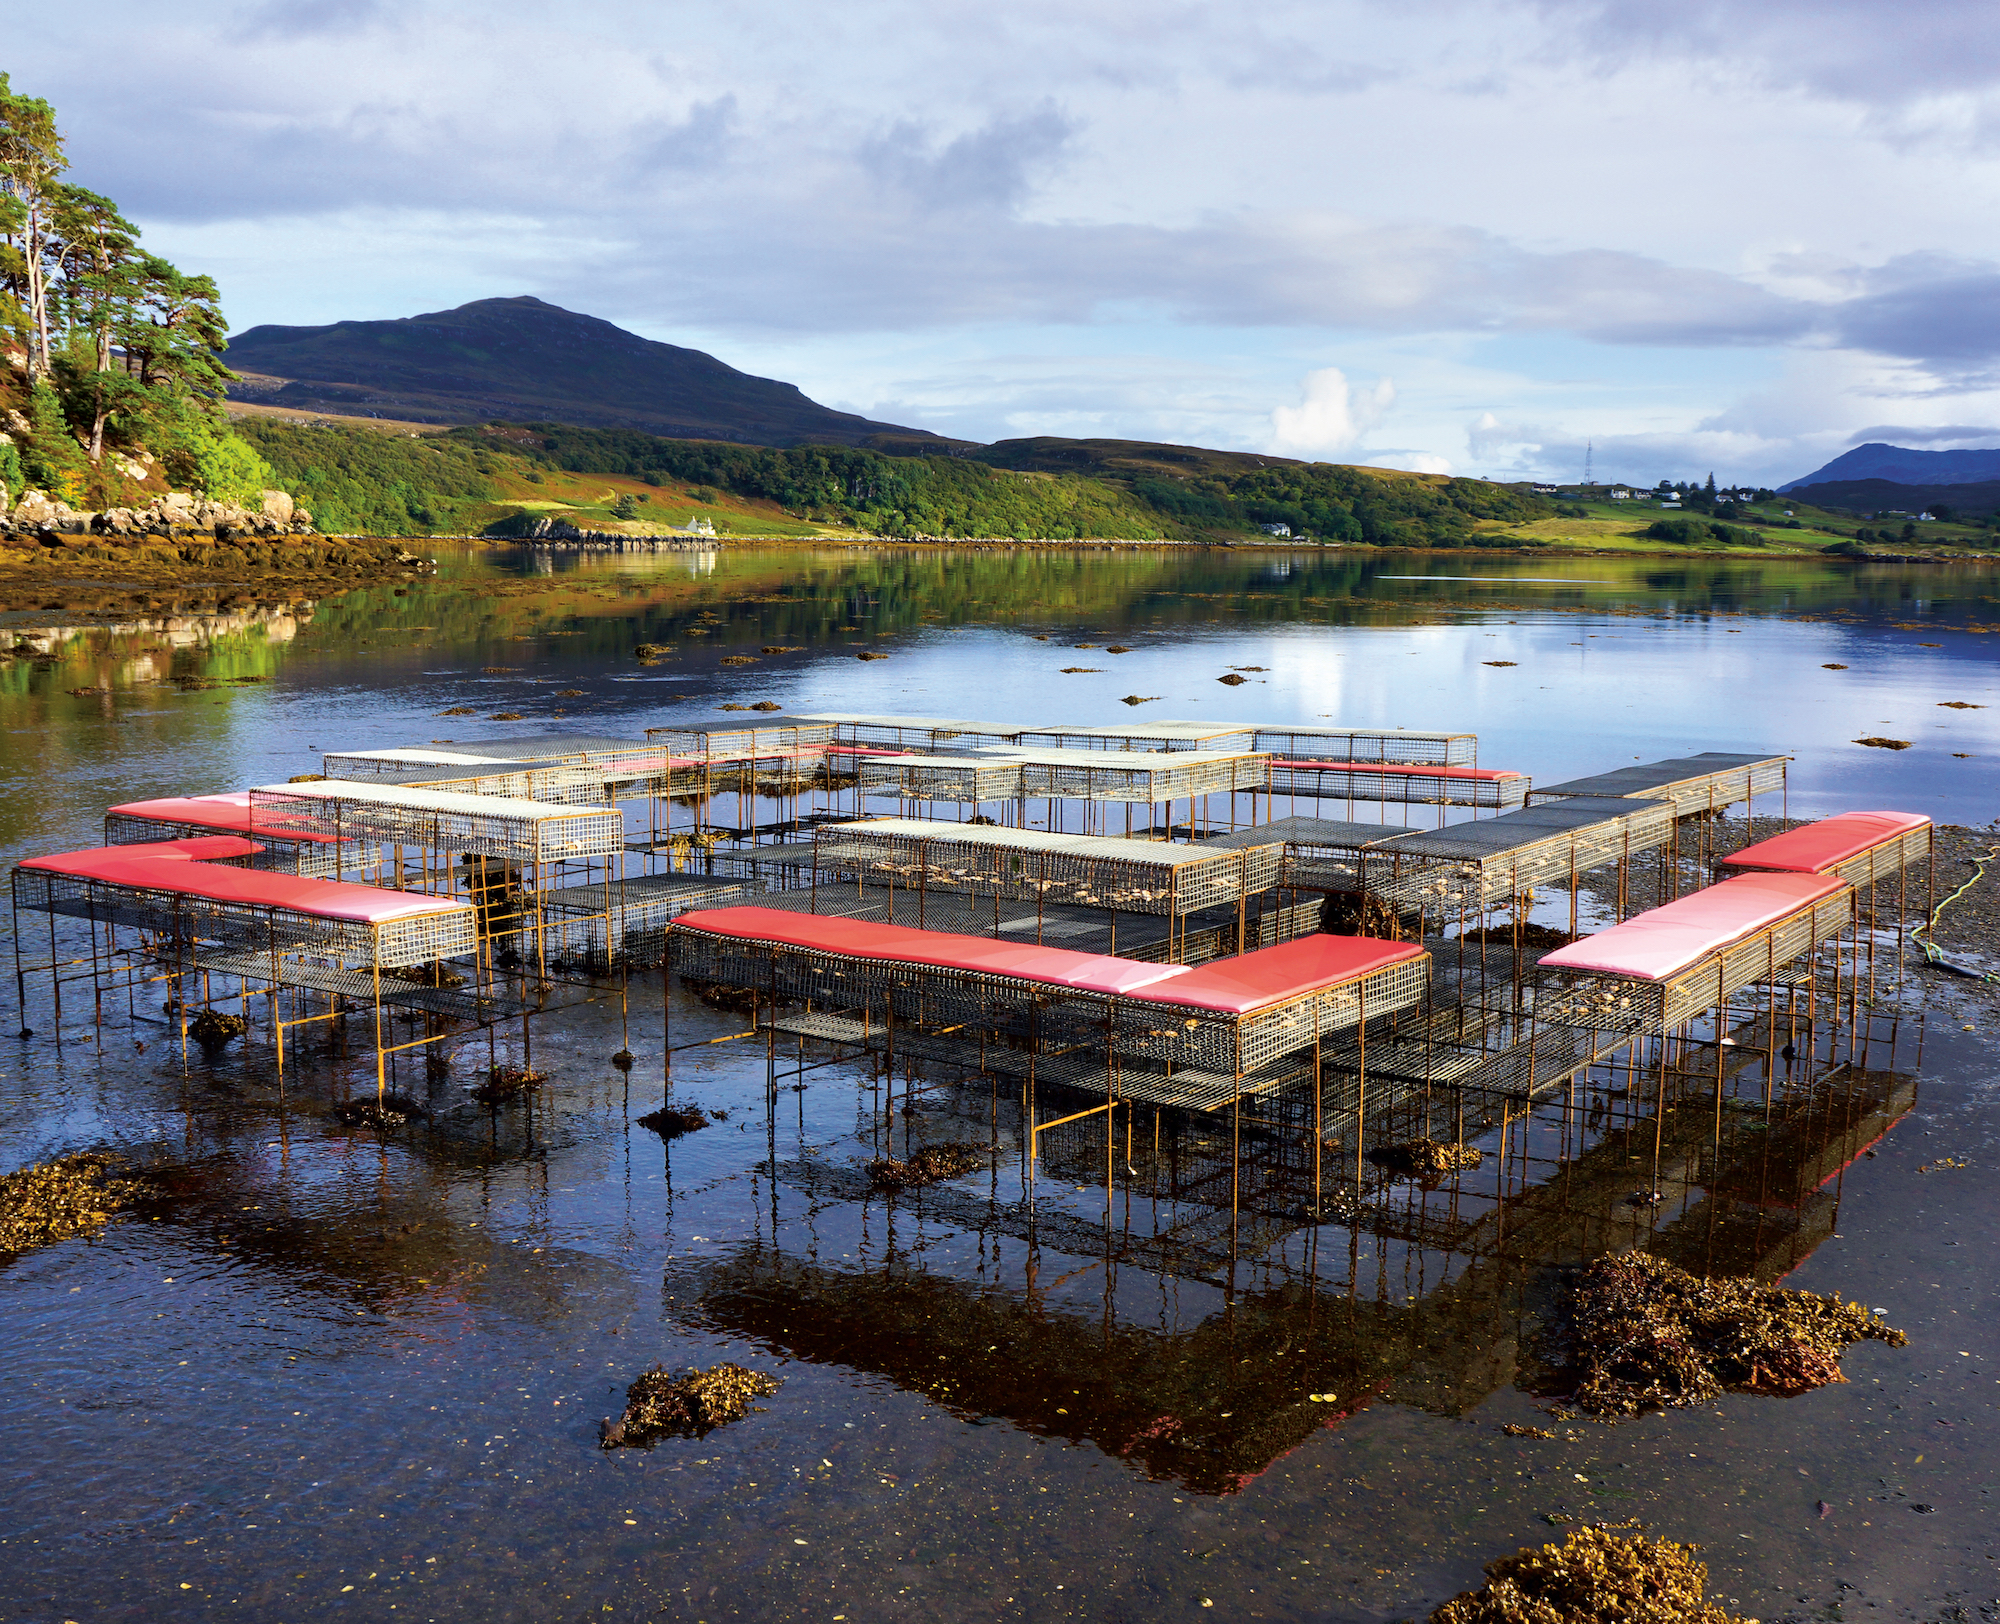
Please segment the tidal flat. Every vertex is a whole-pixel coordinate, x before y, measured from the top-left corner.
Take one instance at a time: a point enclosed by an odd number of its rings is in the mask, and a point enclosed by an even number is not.
[[[343,1125],[333,1108],[374,1088],[373,1055],[327,1031],[276,1086],[267,1032],[185,1055],[158,1006],[51,1008],[44,978],[0,1042],[0,1172],[79,1151],[114,1151],[155,1181],[150,1196],[97,1231],[0,1258],[0,1590],[18,1619],[1141,1618],[1410,1619],[1478,1582],[1485,1561],[1602,1519],[1700,1545],[1713,1601],[1758,1619],[1988,1618],[2000,1603],[1996,1147],[1991,985],[1926,968],[1907,942],[1903,992],[1781,1077],[1736,1076],[1725,1125],[1692,1096],[1669,1120],[1613,1072],[1494,1131],[1482,1165],[1339,1222],[1192,1223],[1140,1143],[1106,1196],[1102,1127],[1055,1142],[1030,1206],[1005,1098],[943,1089],[889,1118],[867,1065],[788,1066],[767,1095],[767,1055],[722,1042],[675,1058],[674,1096],[722,1118],[668,1141],[636,1120],[660,1105],[662,997],[680,1045],[742,1024],[651,975],[535,1033],[539,1089],[484,1104],[485,1039],[397,1080],[430,1114],[388,1131]],[[1558,780],[1701,750],[1789,753],[1788,816],[1898,807],[1947,823],[1938,894],[1993,919],[2000,805],[2000,578],[1986,565],[1139,550],[836,549],[613,557],[446,550],[437,575],[205,618],[158,605],[142,622],[36,606],[0,616],[0,857],[95,845],[110,804],[284,780],[332,749],[504,738],[510,729],[620,735],[751,706],[1114,723],[1138,716],[1472,730],[1482,763]],[[1866,1304],[1910,1338],[1850,1347],[1843,1382],[1785,1399],[1748,1393],[1613,1423],[1564,1410],[1552,1336],[1564,1279],[1593,1256],[1629,1247]],[[598,1437],[641,1373],[728,1361],[783,1383],[727,1427],[607,1452]],[[977,1169],[927,1188],[883,1188],[869,1163],[962,1141],[989,1147]],[[1642,1147],[1669,1143],[1681,1171],[1658,1204],[1631,1205]]]

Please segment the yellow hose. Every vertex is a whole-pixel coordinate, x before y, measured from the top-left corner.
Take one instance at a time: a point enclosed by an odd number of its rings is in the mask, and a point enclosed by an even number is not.
[[[1928,962],[1935,964],[1941,961],[1942,952],[1929,937],[1944,909],[1982,878],[1987,864],[2000,858],[2000,845],[1995,845],[1982,857],[1975,859],[1975,872],[1971,877],[1936,904],[1928,919],[1913,930],[1912,935],[1922,946]],[[1995,979],[1990,975],[1982,975],[1980,979],[1990,980]]]

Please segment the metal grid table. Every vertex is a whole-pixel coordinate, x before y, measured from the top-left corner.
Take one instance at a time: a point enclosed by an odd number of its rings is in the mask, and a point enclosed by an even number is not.
[[[947,747],[960,750],[980,745],[1015,743],[1023,733],[1020,725],[997,722],[929,717],[824,712],[798,714],[797,721],[831,728],[836,742],[909,751],[936,751]]]
[[[1561,802],[1536,804],[1488,819],[1404,835],[1371,847],[1362,856],[1364,889],[1375,896],[1436,911],[1476,910],[1506,903],[1539,885],[1572,885],[1579,875],[1665,844],[1673,836],[1674,808],[1667,801],[1578,796]]]
[[[1677,816],[1718,811],[1760,793],[1785,790],[1788,756],[1707,752],[1688,757],[1635,765],[1534,790],[1529,797],[1534,802],[1586,796],[1641,797],[1668,800]]]
[[[590,808],[497,796],[484,796],[405,787],[330,781],[268,786],[251,790],[253,813],[311,834],[407,845],[434,852],[467,854],[534,863],[609,857],[622,853],[625,841],[624,815],[613,808]]]
[[[1279,885],[1291,889],[1337,893],[1359,892],[1362,888],[1362,852],[1410,833],[1408,826],[1304,817],[1287,817],[1228,834],[1206,837],[1201,844],[1229,849],[1259,845],[1275,840],[1283,843],[1284,858]]]
[[[1395,764],[1382,764],[1382,770],[1371,770],[1371,764],[1273,759],[1267,787],[1272,795],[1393,804],[1416,804],[1514,810],[1524,805],[1532,781],[1525,775],[1514,774],[1501,778],[1464,778],[1411,770]]]
[[[682,922],[669,935],[669,966],[688,979],[760,993],[775,1002],[805,1002],[821,1010],[862,1012],[866,1020],[938,1035],[957,1033],[965,1043],[1027,1047],[1054,1060],[1069,1057],[1163,1073],[1192,1069],[1238,1078],[1256,1072],[1360,1022],[1418,1005],[1430,982],[1430,955],[1419,952],[1376,970],[1241,1014],[1170,1002],[1171,983],[1162,984],[1160,999],[1138,1000],[1025,977],[921,963],[861,953],[777,944]]]
[[[1334,760],[1412,765],[1477,766],[1477,735],[1471,733],[1392,729],[1316,729],[1286,725],[1256,727],[1251,744],[1252,749],[1275,752],[1292,758],[1307,757]]]
[[[1109,837],[1059,834],[927,820],[883,819],[820,828],[813,863],[822,874],[898,884],[905,888],[995,896],[1039,904],[1066,904],[1135,913],[1171,915],[1236,903],[1278,884],[1281,848],[1276,842],[1248,843],[1233,849]]]

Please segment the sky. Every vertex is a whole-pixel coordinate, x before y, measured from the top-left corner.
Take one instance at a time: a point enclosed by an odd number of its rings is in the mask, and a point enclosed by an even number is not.
[[[1987,3],[1839,0],[1267,0],[1256,8],[1159,0],[848,0],[845,5],[387,0],[99,0],[10,16],[0,70],[58,107],[77,182],[116,198],[158,252],[218,278],[233,328],[398,317],[523,292],[796,384],[827,405],[981,441],[1036,434],[1140,438],[1506,479],[1597,477],[1777,484],[1871,439],[1927,449],[2000,445],[2000,30]]]

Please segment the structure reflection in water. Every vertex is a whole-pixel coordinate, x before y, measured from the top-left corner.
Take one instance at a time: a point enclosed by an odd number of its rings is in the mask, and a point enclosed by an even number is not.
[[[1560,1097],[1504,1114],[1473,1141],[1486,1152],[1478,1170],[1429,1183],[1374,1176],[1338,1217],[1314,1223],[1301,1208],[1295,1125],[1269,1117],[1243,1136],[1231,1214],[1228,1137],[1213,1119],[1166,1113],[1117,1148],[1110,1210],[1104,1208],[1102,1126],[1095,1121],[1044,1138],[1042,1179],[1026,1180],[1019,1114],[988,1082],[928,1090],[923,1111],[861,1122],[860,1132],[902,1147],[980,1136],[995,1158],[984,1193],[961,1183],[891,1196],[872,1189],[863,1173],[813,1156],[772,1160],[759,1190],[759,1236],[715,1263],[675,1265],[665,1284],[671,1307],[693,1327],[753,1339],[777,1353],[884,1377],[961,1415],[1097,1446],[1147,1474],[1204,1493],[1233,1493],[1314,1432],[1381,1401],[1459,1414],[1511,1383],[1554,1397],[1567,1389],[1550,1351],[1564,1273],[1606,1253],[1640,1247],[1698,1274],[1782,1279],[1835,1230],[1843,1170],[1915,1106],[1914,1043],[1888,1018],[1793,1037],[1794,1060],[1766,1069],[1769,1011],[1726,1032],[1719,1090],[1714,1044],[1672,1039],[1628,1064],[1594,1066]]]

